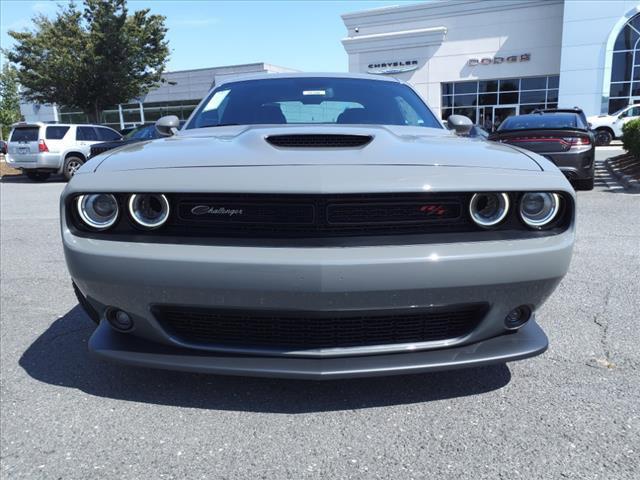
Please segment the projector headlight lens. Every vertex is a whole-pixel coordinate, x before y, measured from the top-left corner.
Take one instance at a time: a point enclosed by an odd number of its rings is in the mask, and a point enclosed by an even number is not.
[[[474,194],[470,202],[469,208],[470,214],[475,223],[484,228],[490,228],[502,222],[508,213],[510,204],[508,195],[505,193],[496,193],[490,192],[488,193],[478,193]]]
[[[560,206],[560,196],[554,193],[542,192],[528,192],[523,195],[520,204],[520,215],[523,221],[530,227],[539,229],[544,227],[553,221],[557,216]]]
[[[110,194],[96,193],[98,194],[88,194],[79,196],[76,201],[77,209],[80,219],[89,227],[96,230],[104,230],[109,228],[114,225],[118,217],[119,209],[116,198]]]
[[[169,216],[169,203],[164,194],[132,194],[129,199],[129,212],[133,220],[140,226],[149,229],[158,228],[166,222]]]

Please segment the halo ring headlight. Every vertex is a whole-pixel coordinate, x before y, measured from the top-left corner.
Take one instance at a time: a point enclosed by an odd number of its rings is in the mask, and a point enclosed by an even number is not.
[[[522,197],[520,201],[520,216],[524,223],[529,227],[539,229],[544,227],[553,221],[557,216],[560,209],[560,197],[557,193],[541,192],[527,192]]]
[[[102,193],[93,193],[78,196],[76,200],[76,205],[78,214],[83,223],[94,230],[106,230],[115,224],[117,220],[119,212],[118,203],[114,195]]]
[[[488,192],[486,193],[477,193],[473,195],[469,204],[469,212],[474,222],[478,225],[484,228],[489,228],[497,225],[505,219],[509,211],[510,205],[509,197],[506,193]]]
[[[137,225],[149,229],[154,229],[163,225],[168,220],[170,209],[168,200],[164,194],[144,194],[132,194],[129,198],[128,206],[131,217]]]

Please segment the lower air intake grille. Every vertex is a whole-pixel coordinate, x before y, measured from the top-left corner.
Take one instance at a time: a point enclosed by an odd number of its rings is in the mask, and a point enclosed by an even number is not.
[[[277,350],[298,349],[316,349],[426,342],[458,338],[471,332],[479,323],[489,308],[486,303],[431,308],[415,310],[326,312],[262,311],[228,310],[208,309],[166,306],[155,309],[156,316],[167,332],[175,338],[186,343],[211,347],[228,347],[265,348]]]
[[[291,134],[287,135],[274,135],[268,136],[266,140],[272,145],[279,147],[298,148],[351,148],[363,146],[367,144],[372,140],[372,136],[366,135],[319,134]]]

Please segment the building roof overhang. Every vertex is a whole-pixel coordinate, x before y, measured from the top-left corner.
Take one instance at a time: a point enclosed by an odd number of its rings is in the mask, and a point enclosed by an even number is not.
[[[447,32],[447,28],[443,26],[419,29],[407,30],[393,32],[365,35],[343,38],[342,43],[346,51],[350,54],[354,53],[371,52],[385,50],[426,46],[442,44]]]

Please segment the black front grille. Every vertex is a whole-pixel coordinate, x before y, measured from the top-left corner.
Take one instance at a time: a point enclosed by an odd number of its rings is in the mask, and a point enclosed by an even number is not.
[[[277,147],[294,148],[349,148],[360,147],[368,144],[372,140],[372,136],[366,135],[321,134],[288,134],[286,135],[271,135],[266,138],[267,142]]]
[[[211,237],[225,237],[314,238],[345,235],[354,236],[366,235],[443,233],[478,230],[463,212],[467,199],[464,194],[448,194],[361,194],[339,195],[266,195],[261,194],[243,195],[236,194],[210,195],[186,194],[170,198],[176,212],[162,230],[163,234]]]
[[[488,310],[488,304],[480,303],[398,311],[319,312],[222,310],[168,306],[155,308],[156,316],[169,335],[185,343],[209,347],[260,348],[277,350],[298,349],[316,349],[358,347],[437,341],[457,338],[469,334],[480,322]]]
[[[96,232],[88,229],[78,216],[74,203],[77,196],[68,196],[66,204],[67,220],[75,235],[118,241],[213,245],[320,247],[325,246],[414,245],[418,244],[508,240],[555,235],[564,231],[570,224],[573,217],[573,200],[567,193],[559,192],[563,199],[558,220],[548,229],[534,231],[525,226],[518,216],[520,192],[508,193],[513,206],[503,222],[494,229],[484,230],[475,224],[468,213],[468,206],[472,193],[461,192],[451,193],[422,192],[418,193],[299,194],[172,193],[166,195],[170,205],[170,214],[166,223],[158,229],[143,230],[134,225],[129,215],[121,215],[115,226],[105,231]],[[116,193],[121,211],[126,211],[130,193]]]

